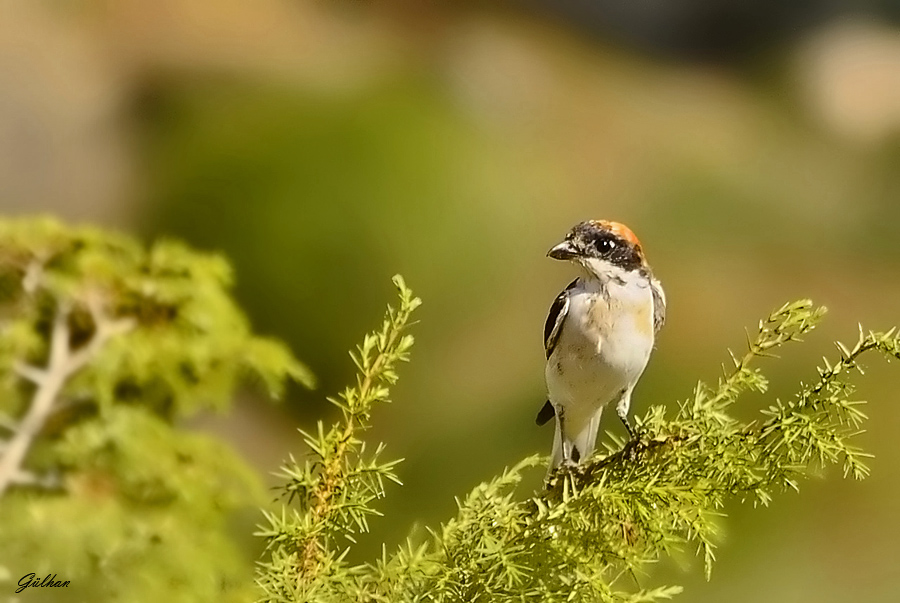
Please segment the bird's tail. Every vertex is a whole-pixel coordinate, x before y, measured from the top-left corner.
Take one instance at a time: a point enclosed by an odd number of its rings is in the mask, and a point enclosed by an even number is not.
[[[570,452],[571,458],[578,463],[584,463],[592,454],[595,447],[602,411],[602,406],[577,432],[575,436],[569,438],[565,437],[562,431],[558,414],[555,427],[555,432],[550,462],[546,479],[563,463],[563,443]]]

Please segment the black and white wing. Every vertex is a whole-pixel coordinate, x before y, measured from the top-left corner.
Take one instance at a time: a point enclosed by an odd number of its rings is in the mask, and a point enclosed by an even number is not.
[[[657,334],[665,323],[666,317],[666,298],[660,282],[656,279],[651,277],[651,288],[653,300],[653,315],[654,333]]]
[[[564,321],[567,315],[569,306],[569,293],[578,283],[578,279],[574,279],[555,299],[551,306],[545,323],[544,332],[544,345],[546,357],[549,359],[555,348],[558,342]]]
[[[568,312],[570,291],[578,284],[578,279],[574,279],[555,299],[550,308],[544,327],[544,345],[546,357],[549,359],[556,347]],[[543,425],[552,419],[555,413],[551,403],[547,400],[536,417],[536,424]]]

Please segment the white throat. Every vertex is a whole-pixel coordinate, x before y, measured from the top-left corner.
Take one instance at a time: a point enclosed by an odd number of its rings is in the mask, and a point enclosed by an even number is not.
[[[648,278],[638,270],[633,270],[629,271],[608,261],[596,258],[580,258],[577,263],[588,281],[595,280],[603,288],[611,284],[615,284],[623,286],[627,286],[635,284],[646,284]]]

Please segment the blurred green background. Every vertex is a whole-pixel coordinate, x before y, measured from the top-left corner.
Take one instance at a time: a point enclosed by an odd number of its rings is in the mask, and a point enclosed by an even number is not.
[[[455,511],[454,498],[528,453],[548,452],[553,433],[532,423],[544,399],[541,332],[547,306],[574,273],[543,255],[576,221],[595,217],[624,221],[637,232],[669,298],[669,321],[634,399],[637,410],[687,397],[696,379],[716,379],[728,347],[739,348],[758,318],[788,300],[807,296],[832,308],[824,329],[772,367],[773,395],[789,396],[798,379],[810,379],[832,339],[854,340],[858,321],[877,329],[900,323],[900,243],[900,2],[807,0],[797,3],[675,0],[628,4],[609,1],[457,4],[202,0],[44,1],[4,2],[0,19],[0,211],[7,214],[51,212],[66,219],[114,226],[146,237],[176,236],[197,247],[224,252],[236,266],[238,297],[259,332],[284,338],[321,380],[317,392],[295,391],[281,408],[246,397],[231,417],[207,417],[196,426],[223,434],[266,475],[303,446],[293,427],[334,415],[323,399],[353,378],[347,350],[378,322],[393,293],[389,277],[399,271],[424,300],[412,364],[403,368],[394,404],[379,411],[371,438],[386,441],[389,454],[407,458],[399,472],[406,486],[392,489],[364,551],[398,543],[415,526],[434,525]],[[780,496],[771,510],[732,507],[713,580],[671,569],[646,580],[684,583],[690,601],[896,601],[900,595],[896,548],[900,533],[897,367],[872,366],[860,390],[872,420],[859,442],[875,456],[872,478],[860,484],[834,479],[805,484],[800,494]]]

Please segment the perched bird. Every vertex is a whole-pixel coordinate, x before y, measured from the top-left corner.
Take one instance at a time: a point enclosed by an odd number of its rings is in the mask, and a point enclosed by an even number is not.
[[[548,251],[549,258],[571,261],[582,272],[553,302],[545,324],[544,343],[547,360],[545,374],[549,398],[537,416],[537,425],[543,425],[556,415],[556,428],[549,472],[562,464],[576,464],[587,459],[594,450],[602,410],[612,403],[633,440],[636,433],[627,418],[632,392],[647,364],[657,333],[665,321],[666,301],[662,287],[652,274],[639,241],[632,231],[623,224],[609,221],[587,221],[575,225],[561,242]]]

